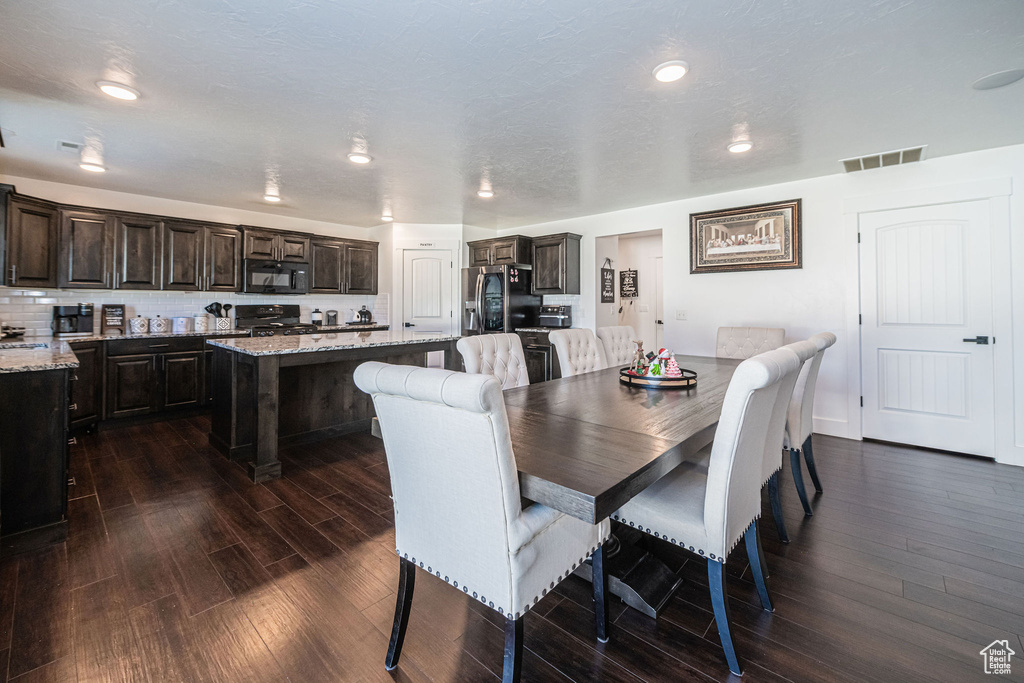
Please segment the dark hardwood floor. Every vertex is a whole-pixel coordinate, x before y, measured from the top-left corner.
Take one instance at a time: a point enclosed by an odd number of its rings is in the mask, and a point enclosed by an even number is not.
[[[208,419],[190,418],[81,436],[73,451],[69,538],[65,544],[0,560],[0,681],[473,681],[498,679],[502,660],[501,617],[424,572],[419,574],[405,648],[398,671],[388,675],[383,666],[398,580],[388,475],[381,442],[365,434],[284,450],[284,479],[263,485],[250,484],[242,467],[227,461],[207,445]],[[943,454],[816,436],[815,449],[825,493],[814,498],[815,516],[804,519],[788,470],[783,475],[783,498],[792,544],[779,545],[768,513],[762,532],[776,613],[762,613],[741,549],[728,562],[734,629],[749,681],[960,681],[984,678],[979,650],[994,640],[1010,639],[1018,681],[1024,674],[1024,470]],[[688,580],[657,622],[614,603],[612,641],[601,646],[594,637],[589,585],[571,576],[526,616],[525,681],[704,681],[729,679],[713,621],[703,561],[661,544],[665,558]]]

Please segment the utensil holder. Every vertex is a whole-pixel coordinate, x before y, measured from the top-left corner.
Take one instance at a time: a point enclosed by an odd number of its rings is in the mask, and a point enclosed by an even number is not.
[[[217,331],[230,331],[232,328],[232,318],[228,317],[215,317],[215,327]]]

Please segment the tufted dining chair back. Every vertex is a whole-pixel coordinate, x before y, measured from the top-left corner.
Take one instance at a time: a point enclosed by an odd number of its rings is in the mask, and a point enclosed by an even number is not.
[[[567,377],[603,369],[608,367],[603,347],[592,330],[585,328],[556,329],[549,333],[549,340],[556,352],[561,375]]]
[[[704,513],[704,524],[710,549],[721,557],[725,557],[751,524],[761,513],[762,464],[766,447],[766,437],[782,380],[799,372],[799,359],[792,350],[781,349],[761,354],[745,361],[738,366],[727,389],[711,452],[708,469]]]
[[[621,366],[630,364],[635,352],[635,341],[637,337],[634,329],[630,326],[608,326],[597,328],[597,336],[603,348],[609,367]]]
[[[799,364],[794,371],[787,374],[780,380],[778,396],[773,406],[767,433],[764,454],[762,474],[762,485],[774,474],[781,469],[783,448],[786,432],[787,418],[794,393],[794,389],[802,370],[814,357],[817,351],[816,345],[809,341],[801,341],[781,347],[779,351],[792,351]]]
[[[813,422],[812,415],[816,381],[825,350],[835,344],[837,337],[833,333],[825,332],[811,336],[807,343],[811,343],[815,346],[816,352],[812,360],[805,365],[797,380],[788,411],[786,442],[790,448],[800,449],[813,430]]]
[[[784,344],[785,332],[784,328],[743,327],[719,327],[717,333],[716,356],[720,358],[746,359],[767,351],[778,349]]]
[[[463,358],[467,373],[490,375],[494,377],[501,383],[502,389],[507,389],[529,385],[529,381],[525,357],[521,341],[517,334],[487,334],[462,337],[457,343],[457,348]]]

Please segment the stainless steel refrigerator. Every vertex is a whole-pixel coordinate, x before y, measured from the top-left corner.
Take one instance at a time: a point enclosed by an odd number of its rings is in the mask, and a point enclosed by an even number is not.
[[[512,264],[465,268],[462,272],[462,335],[496,333],[510,333],[521,327],[536,326],[542,297],[531,293],[532,269],[530,265]]]

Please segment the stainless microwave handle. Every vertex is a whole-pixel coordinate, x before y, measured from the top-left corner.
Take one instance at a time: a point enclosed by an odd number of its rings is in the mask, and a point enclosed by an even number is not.
[[[482,297],[483,299],[483,288],[484,274],[482,273],[478,273],[475,296],[476,309],[478,313],[477,318],[478,329],[481,334],[484,332],[484,327],[483,318],[484,314]]]

